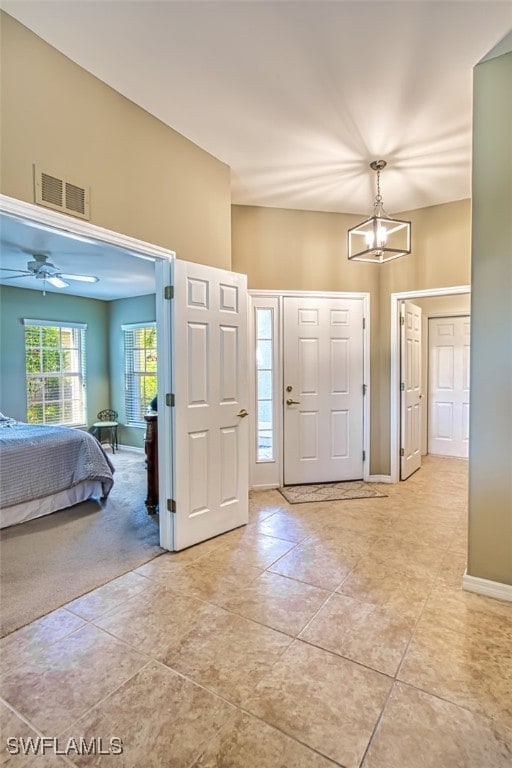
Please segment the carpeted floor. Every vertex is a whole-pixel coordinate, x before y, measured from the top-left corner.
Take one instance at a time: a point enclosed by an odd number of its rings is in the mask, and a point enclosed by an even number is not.
[[[361,481],[347,481],[341,482],[287,486],[278,489],[286,500],[292,504],[314,502],[320,502],[377,497],[383,497],[387,495],[376,488],[374,484]]]
[[[159,545],[159,528],[158,515],[148,516],[145,505],[146,487],[145,458],[143,454],[122,450],[113,455],[109,454],[115,466],[114,486],[106,503],[89,501],[44,517],[5,529],[0,532],[0,638],[5,635],[89,591],[149,561],[163,552]]]

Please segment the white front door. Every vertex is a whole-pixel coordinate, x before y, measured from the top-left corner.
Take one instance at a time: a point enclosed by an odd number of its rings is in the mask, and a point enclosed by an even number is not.
[[[428,453],[463,458],[468,458],[469,430],[469,381],[470,359],[470,316],[429,318],[429,394]]]
[[[248,522],[248,471],[249,421],[246,417],[248,404],[247,329],[247,301],[246,276],[177,259],[174,263],[173,335],[174,425],[174,499],[176,510],[174,516],[174,549],[179,550]]]
[[[284,424],[284,485],[359,479],[363,477],[363,301],[359,299],[285,296],[283,300],[284,334],[283,346]]]
[[[422,312],[421,308],[409,301],[403,301],[401,308],[401,447],[401,480],[405,479],[421,467],[421,324]]]

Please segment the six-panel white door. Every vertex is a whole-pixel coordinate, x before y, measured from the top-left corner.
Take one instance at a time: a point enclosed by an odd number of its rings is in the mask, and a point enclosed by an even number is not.
[[[421,336],[422,314],[421,308],[409,301],[404,301],[401,310],[401,327],[402,331],[401,338],[401,480],[405,479],[421,467],[421,400],[422,396],[421,387]]]
[[[174,549],[179,550],[244,524],[248,519],[248,471],[249,419],[245,417],[248,403],[247,326],[247,301],[246,276],[210,267],[176,260],[174,264],[173,337],[173,362],[175,401],[174,414],[174,496],[176,507],[174,518]]]
[[[283,301],[284,329],[283,378],[284,390],[284,485],[359,479],[363,477],[363,303],[361,299],[286,296]]]
[[[428,453],[463,458],[468,458],[469,432],[469,382],[470,360],[470,316],[429,318],[429,404]]]

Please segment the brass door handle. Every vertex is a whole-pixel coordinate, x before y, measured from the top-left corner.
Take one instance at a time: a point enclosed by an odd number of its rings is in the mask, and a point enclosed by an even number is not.
[[[237,415],[238,417],[243,418],[249,415],[246,409],[241,409]]]
[[[300,404],[300,401],[296,401],[291,398],[289,398],[286,400],[286,404],[289,405],[296,404]]]

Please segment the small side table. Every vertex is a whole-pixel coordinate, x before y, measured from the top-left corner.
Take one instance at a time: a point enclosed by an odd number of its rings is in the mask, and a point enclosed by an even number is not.
[[[89,431],[97,438],[100,443],[108,442],[111,446],[113,454],[118,447],[118,434],[117,430],[118,426],[118,422],[112,421],[98,421],[93,424]]]

